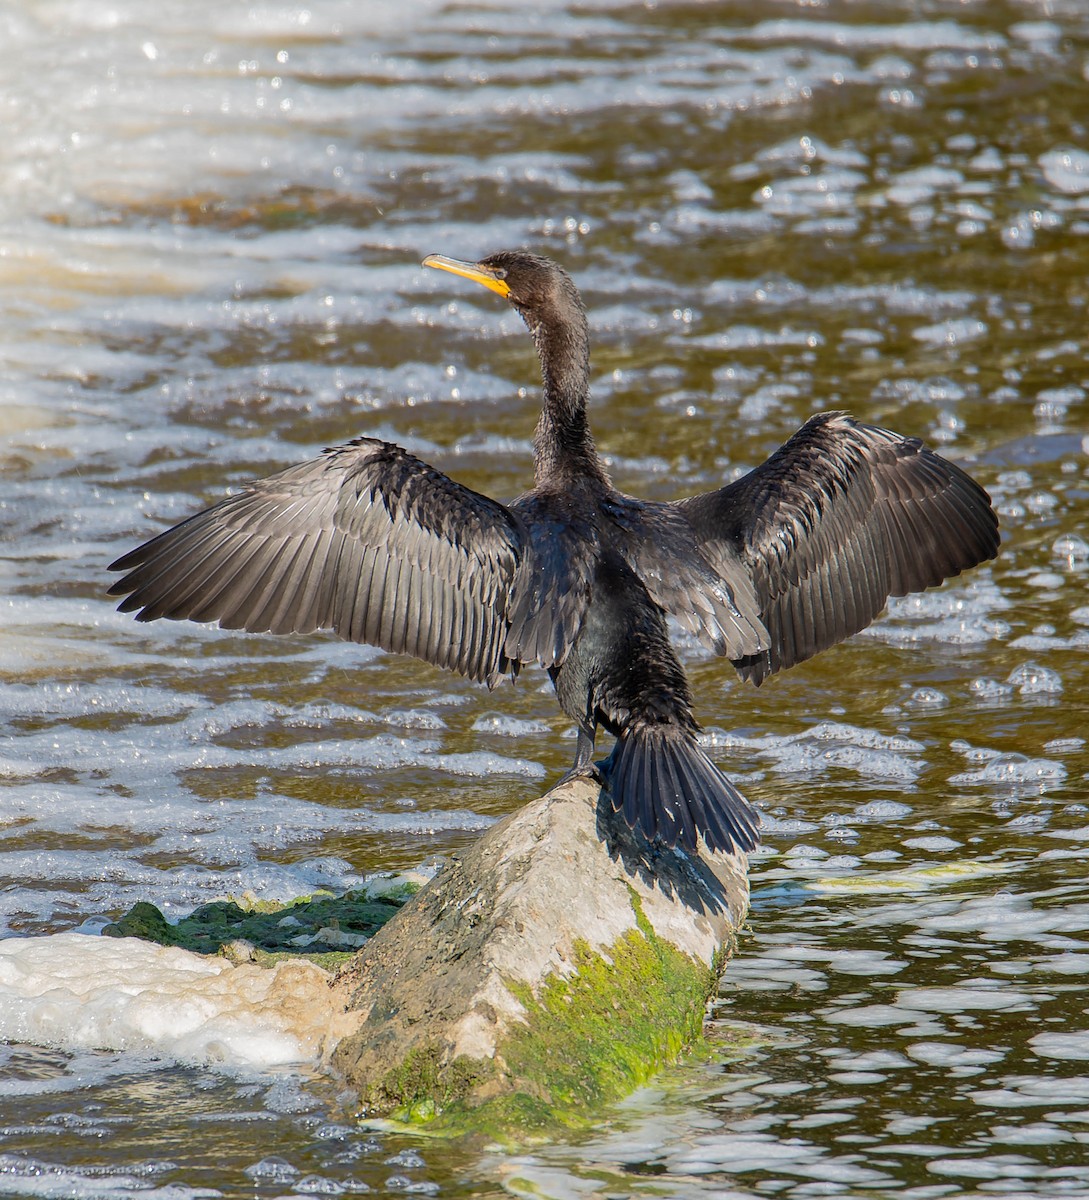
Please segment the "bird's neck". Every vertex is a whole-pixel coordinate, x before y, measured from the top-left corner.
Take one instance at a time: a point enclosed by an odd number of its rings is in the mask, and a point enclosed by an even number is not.
[[[536,479],[538,483],[569,475],[582,479],[592,477],[605,478],[587,420],[588,378],[588,335],[585,328],[565,328],[543,323],[530,328],[540,359],[544,386],[542,410],[534,435]]]

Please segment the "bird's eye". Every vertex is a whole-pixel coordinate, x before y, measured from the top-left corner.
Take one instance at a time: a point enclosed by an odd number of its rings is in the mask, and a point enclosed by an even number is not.
[[[495,278],[501,280],[505,280],[507,276],[507,271],[503,268],[496,268],[493,273]]]

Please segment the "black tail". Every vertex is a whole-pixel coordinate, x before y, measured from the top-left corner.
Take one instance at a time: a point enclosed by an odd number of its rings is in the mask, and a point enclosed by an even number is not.
[[[657,840],[672,848],[679,841],[686,850],[695,851],[698,834],[710,851],[754,850],[759,842],[759,818],[750,804],[704,753],[690,733],[674,725],[632,726],[622,732],[608,761],[608,781],[614,810],[622,813],[629,826],[640,831],[650,840]]]

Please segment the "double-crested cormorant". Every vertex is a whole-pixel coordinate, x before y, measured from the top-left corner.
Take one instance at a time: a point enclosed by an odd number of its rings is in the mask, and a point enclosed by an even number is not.
[[[543,372],[543,406],[535,434],[535,487],[507,506],[460,485],[396,445],[363,436],[253,484],[159,535],[111,564],[127,574],[110,589],[139,620],[188,619],[257,632],[300,633],[321,630],[418,657],[492,686],[535,661],[550,673],[561,708],[577,725],[574,774],[591,774],[595,733],[601,725],[617,738],[603,769],[615,810],[649,839],[694,850],[699,836],[712,851],[756,847],[759,821],[752,807],[699,747],[688,681],[668,638],[668,613],[755,684],[866,627],[892,596],[924,589],[996,555],[999,542],[996,517],[985,491],[962,470],[919,442],[831,411],[813,417],[760,467],[722,489],[669,503],[642,501],[614,490],[597,454],[587,421],[589,338],[584,308],[570,277],[551,260],[522,252],[500,252],[472,265],[432,254],[424,264],[462,275],[507,298],[529,327]]]

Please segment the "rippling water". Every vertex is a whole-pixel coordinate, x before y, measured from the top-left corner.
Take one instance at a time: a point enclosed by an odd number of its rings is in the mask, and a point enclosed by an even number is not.
[[[32,0],[0,8],[4,148],[0,158],[0,504],[2,531],[0,923],[7,934],[97,928],[138,898],[176,914],[227,892],[288,896],[418,864],[462,844],[565,770],[574,747],[540,673],[491,694],[415,663],[318,638],[276,640],[117,616],[102,595],[110,558],[232,486],[362,432],[395,439],[471,485],[509,498],[528,483],[538,387],[529,341],[513,312],[416,264],[432,250],[468,258],[522,243],[562,259],[585,291],[595,343],[593,422],[619,487],[660,498],[715,486],[761,460],[812,412],[836,406],[939,444],[990,487],[1007,538],[1000,561],[934,593],[901,601],[868,633],[754,691],[683,643],[713,752],[763,810],[767,843],[753,863],[754,910],[715,1009],[713,1060],[679,1070],[617,1110],[596,1135],[513,1158],[354,1130],[321,1080],[224,1076],[127,1056],[9,1047],[0,1054],[0,1193],[48,1196],[543,1192],[558,1196],[1089,1195],[1089,907],[1083,886],[1089,847],[1089,421],[1086,317],[1089,294],[1089,17],[1080,1],[787,4],[474,3],[148,4]]]

